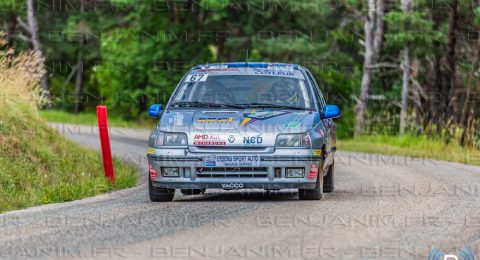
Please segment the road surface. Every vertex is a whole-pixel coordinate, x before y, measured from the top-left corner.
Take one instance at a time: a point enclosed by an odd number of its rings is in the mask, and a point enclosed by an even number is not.
[[[0,259],[50,258],[105,259],[183,259],[188,257],[198,259],[426,259],[430,252],[441,259],[441,254],[455,254],[462,260],[461,254],[474,254],[478,260],[480,249],[480,167],[422,159],[343,152],[340,146],[336,159],[336,192],[324,195],[322,201],[299,201],[295,191],[283,191],[267,195],[262,191],[209,191],[206,195],[184,196],[177,192],[173,202],[153,203],[148,200],[146,181],[146,139],[148,132],[144,130],[111,129],[112,147],[114,154],[137,164],[142,175],[137,187],[72,202],[48,205],[0,214]],[[61,133],[83,145],[99,149],[98,138],[95,127],[53,124]]]

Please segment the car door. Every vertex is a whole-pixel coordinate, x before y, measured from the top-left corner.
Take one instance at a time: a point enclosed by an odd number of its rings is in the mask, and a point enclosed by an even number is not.
[[[325,127],[326,132],[325,134],[326,150],[327,156],[331,151],[335,151],[336,144],[335,123],[334,123],[333,119],[321,119],[322,122]],[[313,87],[317,102],[318,111],[323,111],[326,104],[326,103],[321,92],[321,90],[311,74],[310,71],[306,70],[307,75]]]

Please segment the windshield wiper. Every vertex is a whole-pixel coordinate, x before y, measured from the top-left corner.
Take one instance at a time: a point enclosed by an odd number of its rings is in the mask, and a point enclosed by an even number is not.
[[[250,107],[269,108],[275,108],[288,109],[303,110],[307,110],[308,108],[303,107],[299,106],[287,105],[281,105],[265,103],[247,103],[245,104],[236,104],[234,105],[245,107],[243,108]]]
[[[243,107],[238,105],[219,103],[215,103],[203,102],[191,101],[193,102],[176,102],[171,104],[171,106],[184,107],[218,107],[233,108],[237,108],[241,109],[245,107]]]

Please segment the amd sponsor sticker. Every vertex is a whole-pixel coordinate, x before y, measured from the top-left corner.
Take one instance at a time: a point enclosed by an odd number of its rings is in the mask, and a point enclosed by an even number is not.
[[[194,139],[193,145],[198,146],[223,146],[227,144],[225,138],[219,135],[201,134],[196,134],[193,139]]]

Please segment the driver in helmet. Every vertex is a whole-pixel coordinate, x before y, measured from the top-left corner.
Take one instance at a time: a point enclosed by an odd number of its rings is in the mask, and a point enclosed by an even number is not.
[[[292,88],[287,85],[284,81],[276,81],[272,86],[270,90],[274,102],[279,103],[294,105],[297,103],[297,95]]]

